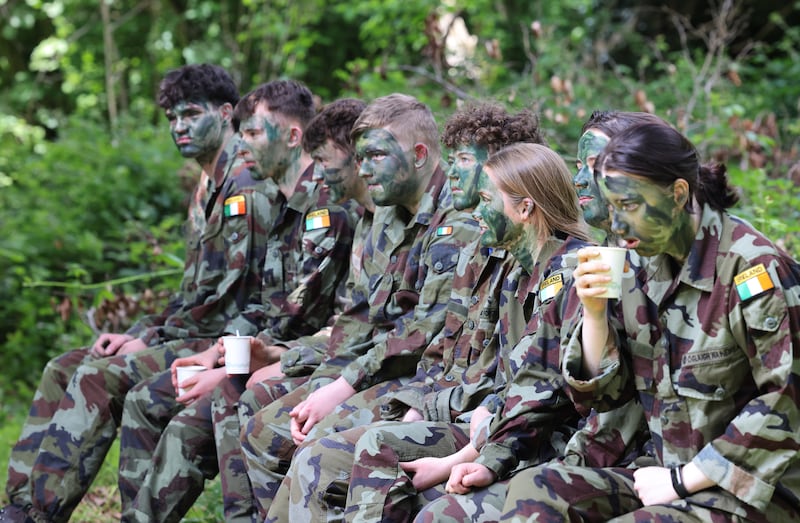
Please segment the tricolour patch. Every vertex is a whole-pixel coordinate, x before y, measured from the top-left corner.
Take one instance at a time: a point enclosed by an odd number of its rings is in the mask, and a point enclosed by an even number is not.
[[[744,301],[753,297],[767,290],[774,288],[774,285],[764,265],[760,264],[740,273],[734,277],[734,284],[741,300]]]
[[[539,291],[540,301],[544,302],[551,299],[556,296],[563,286],[563,278],[562,274],[557,274],[546,279],[541,283]]]
[[[326,207],[325,209],[321,209],[308,213],[306,217],[306,231],[310,231],[323,228],[330,227],[331,222],[330,219],[329,211]]]
[[[451,226],[441,226],[439,227],[438,227],[436,232],[437,236],[447,236],[452,235],[453,231],[453,227]]]
[[[247,211],[245,197],[242,195],[237,195],[227,198],[224,202],[224,215],[227,217],[232,216],[245,215]]]

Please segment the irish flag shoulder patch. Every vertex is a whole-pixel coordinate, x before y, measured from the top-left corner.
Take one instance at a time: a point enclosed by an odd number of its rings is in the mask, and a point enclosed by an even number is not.
[[[247,213],[245,197],[242,195],[238,195],[227,198],[224,202],[224,214],[226,217],[244,215]]]
[[[557,274],[544,280],[540,285],[539,292],[540,302],[544,302],[554,298],[563,287],[563,278],[562,274]]]
[[[758,265],[740,273],[734,277],[734,282],[738,294],[741,300],[744,301],[775,287],[763,263]]]
[[[326,209],[321,209],[311,212],[306,215],[306,231],[310,231],[323,228],[330,227],[331,223],[329,209],[325,208]]]
[[[439,226],[436,231],[436,235],[439,237],[444,236],[448,236],[453,234],[453,227],[451,226]]]

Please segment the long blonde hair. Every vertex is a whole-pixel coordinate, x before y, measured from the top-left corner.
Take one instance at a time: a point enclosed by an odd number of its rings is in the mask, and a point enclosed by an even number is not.
[[[496,182],[498,189],[505,193],[514,204],[518,204],[526,197],[533,200],[532,224],[535,230],[539,245],[543,244],[547,239],[558,231],[579,239],[590,240],[590,236],[580,208],[573,182],[573,175],[562,158],[551,149],[543,145],[530,143],[516,143],[508,146],[491,155],[485,163],[485,167],[490,170]]]

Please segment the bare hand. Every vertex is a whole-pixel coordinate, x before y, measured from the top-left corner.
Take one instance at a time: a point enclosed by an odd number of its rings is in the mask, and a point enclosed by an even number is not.
[[[583,305],[585,314],[598,318],[605,318],[608,298],[601,298],[597,296],[603,294],[606,289],[601,285],[611,281],[610,267],[599,259],[600,253],[593,247],[585,247],[577,251],[579,263],[573,273],[576,292]]]
[[[102,333],[91,347],[91,353],[96,356],[103,357],[114,355],[124,344],[134,339],[134,337],[126,334]]]
[[[248,389],[253,387],[255,385],[271,378],[285,377],[282,371],[280,362],[276,362],[274,363],[260,368],[251,375],[247,381],[246,386]]]
[[[204,395],[208,394],[226,378],[225,368],[215,368],[207,371],[200,372],[186,379],[181,385],[187,391],[183,394],[178,396],[176,400],[182,404],[187,405]]]
[[[452,465],[446,458],[425,457],[412,461],[399,463],[400,468],[411,476],[413,485],[418,492],[419,492],[445,482],[449,477]]]
[[[291,425],[292,438],[297,446],[302,442],[316,423],[329,414],[339,405],[355,394],[355,390],[341,377],[335,381],[318,389],[310,394],[307,398],[296,406],[289,414],[292,418]]]
[[[446,489],[447,493],[464,494],[470,492],[472,488],[478,488],[487,486],[491,484],[496,480],[494,472],[483,465],[471,462],[456,465],[452,470],[446,485]]]
[[[123,355],[132,354],[143,350],[148,348],[146,344],[139,338],[135,338],[123,344],[117,351],[117,355]]]
[[[408,422],[421,421],[424,419],[422,415],[418,410],[410,407],[403,417],[401,421]]]
[[[178,390],[179,386],[177,379],[177,368],[183,366],[199,365],[209,369],[214,368],[217,357],[217,345],[215,344],[204,351],[187,357],[179,358],[174,360],[170,368],[172,383],[176,391]]]
[[[645,506],[668,503],[679,498],[678,494],[674,491],[669,468],[653,466],[651,467],[643,467],[634,471],[634,488],[639,498]]]

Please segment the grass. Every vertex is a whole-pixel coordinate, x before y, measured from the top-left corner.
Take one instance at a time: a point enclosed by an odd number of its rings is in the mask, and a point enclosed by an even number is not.
[[[112,446],[103,465],[89,491],[74,512],[70,520],[73,523],[97,523],[118,522],[120,518],[120,498],[117,486],[117,466],[119,458],[119,445],[117,440]],[[27,406],[18,402],[8,403],[3,400],[0,404],[0,465],[0,486],[2,503],[6,504],[5,489],[7,478],[7,469],[10,452],[18,437],[26,417]],[[203,493],[182,521],[186,523],[210,523],[224,520],[221,501],[222,497],[219,478],[207,483]],[[4,396],[0,390],[0,397]]]

